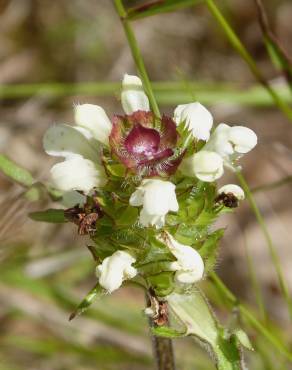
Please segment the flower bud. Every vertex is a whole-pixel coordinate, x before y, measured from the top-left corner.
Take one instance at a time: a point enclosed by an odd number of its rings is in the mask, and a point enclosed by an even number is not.
[[[150,111],[148,98],[143,89],[142,81],[136,76],[125,74],[123,79],[122,86],[121,100],[122,106],[126,114],[131,114],[139,110],[146,111]]]
[[[184,158],[179,168],[184,175],[192,177],[196,177],[201,180],[207,182],[212,182],[216,180],[222,176],[224,172],[223,167],[223,159],[217,153],[205,150],[202,150],[185,159]]]
[[[124,280],[132,278],[136,276],[137,272],[135,268],[131,266],[136,260],[133,256],[128,253],[124,251],[117,251],[109,257],[105,258],[101,264],[97,266],[96,273],[99,279],[99,284],[110,293],[119,288],[122,284]]]
[[[177,212],[179,206],[176,197],[175,189],[175,185],[168,181],[164,181],[155,179],[147,179],[142,181],[141,185],[137,189],[130,197],[130,205],[135,206],[143,206],[141,211],[139,220],[142,225],[146,227],[150,225],[155,226],[159,228],[163,226],[165,222],[165,215],[170,211]]]
[[[210,131],[212,127],[213,123],[213,118],[211,114],[204,106],[197,102],[193,103],[187,104],[177,106],[174,112],[174,121],[178,124],[185,121],[186,128],[191,132],[193,137],[199,140],[203,140],[207,141],[210,136]]]
[[[75,105],[75,123],[79,126],[88,130],[96,140],[106,145],[108,145],[109,136],[112,128],[112,125],[110,120],[101,106],[90,104],[84,104],[80,105]]]
[[[53,182],[57,189],[66,192],[74,190],[84,191],[85,193],[89,193],[93,188],[97,188],[102,187],[106,184],[107,178],[104,169],[101,165],[96,164],[90,160],[85,159],[79,156],[75,156],[68,159],[62,162],[55,164],[51,169],[51,174]]]

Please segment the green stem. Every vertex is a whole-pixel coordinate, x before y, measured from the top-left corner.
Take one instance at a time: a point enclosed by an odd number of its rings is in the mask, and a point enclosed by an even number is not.
[[[206,3],[209,9],[212,14],[224,31],[228,39],[234,48],[245,61],[249,67],[251,71],[257,80],[263,85],[274,101],[278,108],[288,117],[292,124],[292,110],[289,105],[285,103],[273,88],[268,84],[259,68],[258,68],[256,63],[238,37],[222,14],[219,9],[215,4],[213,0],[206,0]]]
[[[250,278],[252,287],[254,292],[259,310],[261,314],[261,318],[267,323],[268,315],[266,311],[262,294],[259,282],[256,273],[253,259],[249,251],[249,247],[246,238],[245,234],[244,236],[244,245],[247,261],[249,273]]]
[[[227,288],[220,278],[217,276],[215,272],[211,272],[210,277],[218,289],[222,294],[230,303],[238,308],[242,316],[260,333],[283,355],[292,362],[292,353],[262,324],[256,319],[254,315],[245,305],[241,304],[231,291]]]
[[[292,320],[292,302],[287,285],[286,284],[283,273],[281,268],[281,264],[274,245],[265,222],[263,217],[257,205],[246,181],[244,177],[241,172],[237,172],[237,176],[242,187],[246,195],[250,205],[253,211],[260,226],[267,243],[269,250],[277,275],[281,291],[286,302],[288,307],[289,313]]]
[[[151,85],[143,60],[136,38],[132,29],[130,23],[127,19],[127,13],[125,9],[121,0],[113,0],[116,7],[117,12],[121,19],[123,26],[132,54],[136,66],[143,82],[143,86],[148,96],[151,107],[154,113],[158,117],[160,117],[159,109],[156,101],[154,95]]]

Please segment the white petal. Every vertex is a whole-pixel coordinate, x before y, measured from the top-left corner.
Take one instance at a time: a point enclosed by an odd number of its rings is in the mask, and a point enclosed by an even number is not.
[[[234,126],[230,128],[229,139],[234,145],[234,148],[236,152],[241,153],[243,154],[248,152],[254,148],[256,146],[257,142],[257,136],[254,132],[254,131],[246,127],[242,126]]]
[[[170,266],[172,270],[176,270],[175,278],[178,282],[182,283],[186,283],[190,284],[200,280],[203,276],[204,272],[204,263],[202,258],[198,252],[190,246],[184,245],[175,240],[171,234],[167,233],[167,238],[166,243],[172,254],[177,258],[177,262],[172,262]]]
[[[231,127],[223,123],[220,123],[216,128],[212,134],[209,140],[204,147],[203,150],[211,151],[215,152],[221,156],[224,157],[228,156],[234,153],[234,151],[233,147],[229,141],[229,135]]]
[[[218,194],[224,193],[225,194],[232,193],[238,200],[242,200],[246,197],[245,196],[243,189],[239,186],[235,184],[228,184],[223,186],[218,190]]]
[[[129,204],[132,206],[141,206],[143,203],[144,194],[144,190],[139,188],[131,195],[131,196],[129,200]]]
[[[89,104],[84,104],[80,105],[75,105],[75,120],[76,124],[89,130],[92,134],[95,139],[104,144],[108,145],[108,139],[112,128],[112,124],[110,120],[103,109],[103,108],[97,105]]]
[[[217,153],[204,150],[202,150],[183,160],[179,168],[186,176],[196,177],[201,180],[207,182],[212,182],[216,180],[222,176],[224,172],[223,165],[223,160],[221,156]]]
[[[142,226],[146,227],[151,226],[155,226],[156,228],[160,228],[164,226],[165,222],[165,216],[163,215],[157,215],[149,214],[146,212],[144,208],[143,208],[140,213],[139,220]]]
[[[122,106],[126,114],[131,114],[136,111],[140,110],[144,111],[148,111],[150,110],[148,98],[143,89],[142,83],[140,79],[136,76],[125,74],[122,84],[121,100]]]
[[[207,141],[210,136],[210,131],[212,127],[213,123],[213,118],[210,112],[202,105],[198,102],[190,103],[191,104],[180,105],[175,109],[174,114],[174,121],[178,124],[185,122],[187,127],[192,134],[194,138]]]
[[[175,190],[175,185],[168,181],[156,180],[150,180],[145,186],[145,191],[144,198],[143,207],[147,213],[151,214],[160,215],[166,215],[168,211],[172,209],[177,212],[178,208],[178,204],[176,199]]]
[[[203,271],[198,270],[192,271],[185,271],[181,270],[176,272],[175,277],[176,281],[177,281],[182,284],[192,284],[202,279],[203,275]]]
[[[60,163],[58,163],[51,168],[51,174],[53,182],[57,189],[67,192],[67,191],[76,190],[83,191],[87,193],[95,187],[101,187],[105,185],[107,181],[105,172],[102,166],[94,163],[90,160],[84,159],[81,157],[75,157],[66,160]]]
[[[92,146],[87,138],[80,132],[73,127],[68,125],[57,125],[49,128],[46,132],[43,139],[43,145],[45,150],[49,155],[67,158],[78,155],[91,160],[99,162],[99,154],[97,149]]]
[[[113,256],[108,257],[103,260],[102,264],[97,267],[97,276],[99,277],[99,281],[100,285],[104,288],[110,293],[119,288],[122,284],[123,280],[127,279],[132,278],[137,274],[137,270],[130,265],[135,262],[135,258],[128,253],[123,251],[117,251],[111,255]]]

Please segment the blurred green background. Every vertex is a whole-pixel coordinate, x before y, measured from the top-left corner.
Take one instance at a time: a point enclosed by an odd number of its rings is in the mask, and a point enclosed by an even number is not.
[[[23,189],[0,174],[0,263],[0,370],[92,370],[145,370],[154,368],[146,320],[143,316],[144,298],[142,292],[129,286],[96,302],[86,314],[69,323],[67,318],[95,282],[94,264],[85,246],[90,241],[77,235],[73,225],[50,225],[29,221],[28,212],[53,206],[48,199],[32,203],[22,196]],[[103,106],[109,116],[120,111],[119,84],[124,73],[137,73],[118,17],[110,0],[0,0],[0,151],[30,171],[38,181],[48,180],[50,166],[55,162],[42,151],[42,135],[52,123],[69,123],[73,121],[73,103],[91,102]],[[277,110],[257,83],[244,62],[232,48],[203,2],[191,8],[138,20],[132,23],[139,43],[162,110],[170,114],[178,103],[197,100],[207,105],[218,123],[242,124],[256,130],[260,143],[253,153],[245,157],[242,164],[247,178],[265,218],[279,255],[288,286],[292,286],[291,186],[292,158],[292,127],[282,113]],[[227,227],[221,246],[221,255],[217,270],[229,288],[253,309],[257,309],[253,277],[258,279],[270,320],[266,326],[291,349],[292,329],[266,245],[254,216],[245,201],[235,215],[225,216],[218,225]],[[265,48],[254,0],[224,0],[216,2],[256,61],[261,71],[272,84],[280,89],[284,86],[283,76],[273,66]],[[292,3],[288,0],[270,0],[264,2],[272,27],[288,54],[292,55]],[[250,329],[249,334],[256,350],[246,357],[251,370],[292,368],[255,330]],[[191,339],[175,340],[178,370],[214,369],[207,354]],[[221,320],[226,323],[237,316],[212,287],[208,280],[201,283]],[[261,187],[284,179],[284,184],[270,188]],[[140,5],[147,1],[128,1],[124,4],[129,6]],[[224,183],[236,181],[230,172],[223,179]],[[30,84],[44,84],[38,88]],[[254,264],[251,270],[250,258]]]

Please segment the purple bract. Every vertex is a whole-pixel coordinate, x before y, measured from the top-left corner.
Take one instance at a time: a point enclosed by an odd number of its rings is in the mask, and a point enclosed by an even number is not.
[[[152,112],[137,111],[130,115],[120,116],[116,115],[113,119],[113,127],[109,139],[110,145],[112,150],[123,164],[129,169],[135,173],[144,176],[167,176],[174,173],[182,158],[182,154],[178,155],[175,151],[178,138],[178,134],[176,130],[176,125],[172,119],[164,115],[161,119],[155,117]]]

